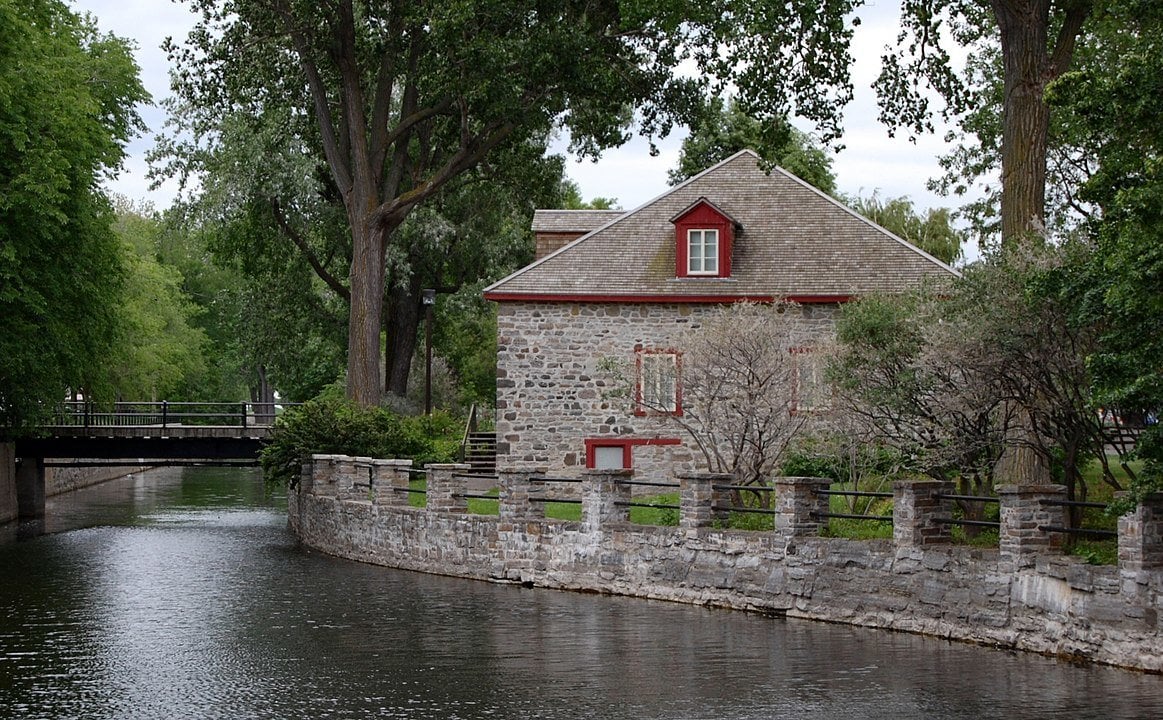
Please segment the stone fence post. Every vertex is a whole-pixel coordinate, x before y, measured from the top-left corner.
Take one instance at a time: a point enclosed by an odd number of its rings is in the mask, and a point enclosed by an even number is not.
[[[590,533],[600,532],[603,528],[618,524],[626,524],[629,520],[629,507],[625,504],[631,501],[631,486],[624,482],[633,478],[634,473],[632,469],[588,469],[582,473],[581,494],[581,520],[585,532]]]
[[[898,481],[893,484],[894,501],[893,510],[893,538],[897,547],[914,547],[951,542],[951,525],[946,522],[952,518],[952,501],[937,499],[938,495],[951,494],[954,488],[953,483],[933,480],[917,481]]]
[[[697,473],[682,474],[678,476],[680,491],[680,510],[679,527],[689,529],[712,526],[716,521],[725,522],[730,512],[721,508],[728,506],[730,502],[730,490],[715,489],[715,486],[729,485],[733,479],[733,475],[720,473],[701,472]]]
[[[342,462],[348,459],[346,456],[322,454],[316,454],[311,456],[310,471],[310,480],[304,488],[305,492],[321,497],[336,497],[338,493],[337,486]]]
[[[501,521],[517,523],[544,519],[544,503],[536,502],[531,498],[543,495],[544,488],[542,483],[535,483],[536,479],[545,474],[544,469],[502,471],[499,475],[500,492],[498,513]]]
[[[378,459],[372,461],[372,485],[371,492],[374,504],[386,506],[407,506],[409,502],[409,495],[406,491],[409,486],[412,460],[394,459]]]
[[[430,464],[426,466],[427,472],[427,507],[430,511],[457,513],[464,513],[468,512],[467,499],[463,496],[467,491],[467,481],[466,474],[472,467],[467,464]]]
[[[1010,484],[996,487],[1000,505],[999,553],[1002,562],[1007,562],[1017,569],[1034,567],[1038,555],[1062,546],[1064,538],[1062,534],[1047,532],[1039,528],[1049,526],[1063,526],[1065,522],[1065,508],[1060,505],[1047,504],[1042,501],[1060,501],[1066,498],[1066,487],[1061,485],[1033,485],[1021,486]]]
[[[1136,572],[1163,567],[1163,492],[1154,492],[1145,497],[1135,510],[1118,518],[1118,562],[1121,570]]]
[[[776,494],[774,523],[776,533],[786,538],[813,536],[819,534],[821,526],[826,524],[826,519],[819,516],[829,511],[829,496],[817,492],[817,490],[826,490],[832,482],[826,478],[802,477],[774,477],[773,482]]]

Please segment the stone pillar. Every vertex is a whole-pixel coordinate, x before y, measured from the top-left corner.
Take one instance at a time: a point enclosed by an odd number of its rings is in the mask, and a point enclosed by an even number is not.
[[[45,514],[46,486],[46,474],[43,458],[25,457],[21,461],[16,470],[16,488],[19,518],[23,520],[44,518]]]
[[[544,491],[543,484],[533,482],[537,477],[545,474],[544,468],[529,470],[513,470],[501,472],[499,476],[500,490],[498,515],[501,521],[516,523],[544,519],[544,503],[536,502],[530,498],[542,496]]]
[[[1046,505],[1043,500],[1064,500],[1066,496],[1066,487],[1061,485],[1003,485],[996,488],[1000,503],[999,553],[1003,563],[1007,562],[1017,569],[1033,567],[1036,562],[1036,557],[1062,545],[1065,537],[1060,533],[1046,532],[1038,528],[1048,526],[1063,526],[1065,522],[1065,507],[1058,505]]]
[[[411,478],[412,460],[392,459],[378,459],[372,461],[372,476],[371,493],[374,504],[388,506],[408,506],[410,495],[407,491]]]
[[[730,491],[714,487],[730,485],[734,477],[729,474],[702,472],[678,475],[680,494],[680,510],[679,527],[689,529],[712,526],[716,521],[727,522],[729,510],[721,509],[730,505]]]
[[[337,481],[340,470],[340,463],[348,458],[344,456],[336,455],[317,454],[312,456],[312,482],[310,492],[321,497],[337,497]]]
[[[952,501],[938,499],[936,495],[951,494],[954,488],[953,483],[933,480],[899,481],[894,483],[893,538],[898,548],[947,543],[951,540],[951,524],[939,521],[952,519]]]
[[[581,488],[581,516],[584,530],[589,533],[596,533],[609,526],[629,523],[629,508],[625,503],[631,502],[632,486],[624,482],[633,478],[633,469],[590,469],[583,472]]]
[[[1118,518],[1118,561],[1120,569],[1135,572],[1163,567],[1163,492],[1154,492],[1145,497],[1135,510]]]
[[[774,477],[773,482],[776,492],[774,525],[776,533],[786,538],[814,536],[819,534],[821,528],[826,522],[826,518],[821,518],[817,514],[828,512],[829,500],[827,495],[817,493],[816,490],[825,490],[831,485],[831,480],[824,478],[802,477]]]
[[[470,464],[430,464],[426,466],[427,472],[427,507],[430,511],[457,513],[464,513],[468,512],[467,499],[463,496],[467,491],[467,479],[466,475],[471,468]]]

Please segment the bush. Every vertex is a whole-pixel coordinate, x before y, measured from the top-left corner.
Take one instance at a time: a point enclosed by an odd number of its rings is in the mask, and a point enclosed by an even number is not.
[[[452,460],[459,442],[455,421],[442,414],[435,414],[431,417],[403,417],[384,408],[365,408],[353,404],[332,387],[318,397],[284,413],[277,419],[271,441],[261,453],[260,460],[267,481],[292,487],[297,485],[302,465],[314,454],[336,454],[365,457],[411,459],[418,466],[433,462],[448,462]]]

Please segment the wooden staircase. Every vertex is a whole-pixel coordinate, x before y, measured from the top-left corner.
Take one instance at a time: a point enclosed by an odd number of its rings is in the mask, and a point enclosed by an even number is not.
[[[469,473],[474,475],[495,476],[497,471],[497,439],[494,431],[479,431],[477,421],[478,409],[475,403],[471,408],[462,443],[460,455],[461,462],[470,465]]]
[[[495,475],[497,471],[497,442],[495,433],[491,431],[483,432],[478,431],[469,433],[462,448],[463,462],[471,466],[468,473],[478,475]]]

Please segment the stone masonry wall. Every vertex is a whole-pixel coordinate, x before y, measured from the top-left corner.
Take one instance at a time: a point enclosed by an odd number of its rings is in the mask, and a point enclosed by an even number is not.
[[[682,431],[664,417],[634,415],[631,401],[610,396],[615,387],[597,365],[605,357],[634,368],[635,349],[678,350],[682,333],[699,327],[717,306],[683,303],[541,303],[501,302],[498,309],[497,413],[498,469],[540,466],[552,473],[578,474],[586,465],[584,439],[678,439],[677,445],[638,445],[633,448],[633,466],[639,480],[662,480],[671,474],[706,469],[704,460]],[[834,331],[835,305],[803,305],[788,347],[818,346],[831,338]]]
[[[618,594],[732,608],[904,631],[1163,673],[1163,571],[1155,551],[1163,542],[1156,508],[1128,516],[1128,562],[1116,567],[1096,567],[1059,554],[1036,554],[1030,563],[1020,546],[1004,551],[940,544],[939,534],[903,531],[892,540],[862,541],[818,537],[811,514],[817,510],[808,490],[818,478],[781,478],[779,483],[803,499],[781,503],[774,533],[715,529],[704,505],[711,501],[713,476],[683,475],[680,527],[636,526],[627,522],[620,502],[628,496],[618,481],[631,475],[626,471],[586,471],[581,475],[582,522],[545,520],[529,472],[503,474],[500,516],[482,516],[417,508],[373,490],[387,483],[373,473],[399,470],[356,467],[352,459],[320,455],[289,499],[290,525],[306,545],[340,557],[424,572],[550,588]],[[896,524],[924,526],[939,524],[948,512],[928,500],[941,486],[901,483],[897,488]],[[447,475],[430,475],[429,483],[448,482]]]

